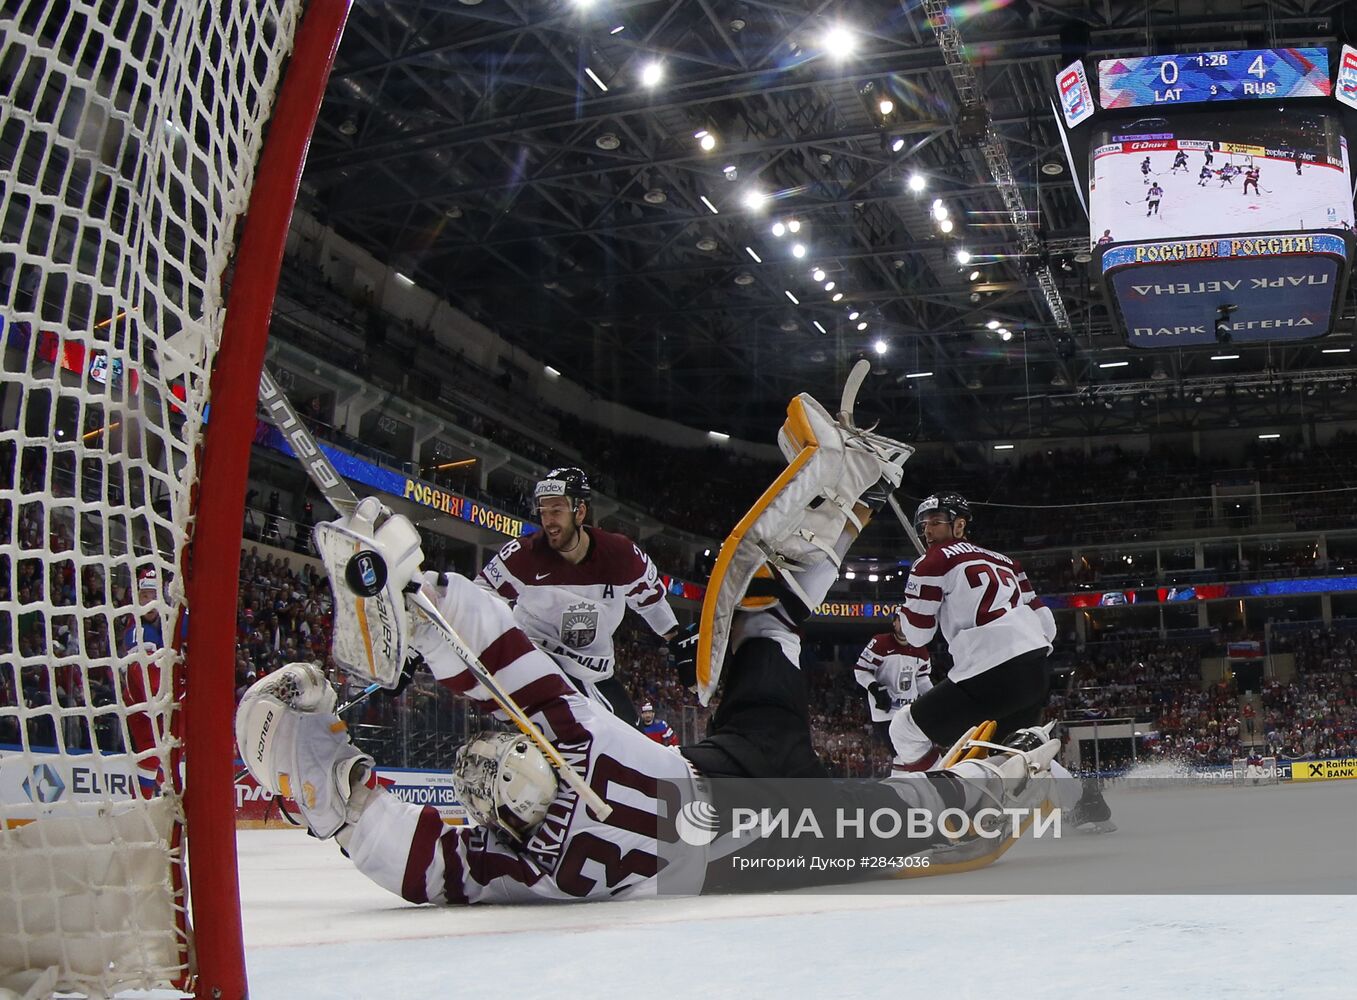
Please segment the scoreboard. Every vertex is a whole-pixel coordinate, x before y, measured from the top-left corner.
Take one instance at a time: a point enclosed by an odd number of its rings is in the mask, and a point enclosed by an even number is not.
[[[1327,49],[1320,47],[1307,47],[1161,55],[1105,60],[1099,62],[1100,105],[1105,109],[1156,107],[1199,102],[1324,97],[1332,95]]]

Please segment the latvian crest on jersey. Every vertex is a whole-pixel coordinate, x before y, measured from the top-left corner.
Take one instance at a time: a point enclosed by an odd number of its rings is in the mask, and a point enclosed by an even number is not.
[[[593,643],[597,634],[599,616],[597,607],[587,602],[567,606],[562,616],[562,639],[565,644],[573,648],[585,648]]]

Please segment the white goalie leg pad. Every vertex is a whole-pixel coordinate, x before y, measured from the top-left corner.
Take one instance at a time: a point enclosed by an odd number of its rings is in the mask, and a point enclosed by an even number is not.
[[[334,715],[335,692],[314,664],[290,664],[256,682],[245,694],[236,712],[235,727],[237,747],[248,770],[262,788],[295,800],[314,835],[324,840],[355,820],[365,799],[351,793],[356,768],[365,766],[371,778],[374,760],[351,744],[345,724]]]
[[[835,548],[847,524],[860,531],[863,523],[852,510],[866,491],[884,478],[893,487],[901,481],[903,463],[913,451],[909,446],[851,428],[836,422],[815,399],[803,393],[793,399],[777,441],[790,463],[722,544],[704,601],[698,650],[698,698],[705,705],[714,694],[735,619],[755,575],[764,565],[772,568],[782,584],[810,610],[820,603],[833,575],[825,575],[818,586],[804,588],[799,576],[828,560],[837,568],[843,557]],[[747,610],[768,607],[770,601],[745,606]]]
[[[375,682],[388,689],[396,687],[409,652],[411,626],[403,591],[419,569],[423,558],[418,534],[408,518],[393,514],[374,497],[363,499],[351,516],[315,525],[314,541],[329,576],[334,597],[332,655],[343,670],[364,683]]]

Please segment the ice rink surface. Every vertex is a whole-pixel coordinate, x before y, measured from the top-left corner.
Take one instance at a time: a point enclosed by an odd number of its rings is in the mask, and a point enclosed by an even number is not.
[[[514,907],[413,907],[369,882],[329,843],[320,843],[298,831],[240,831],[238,837],[251,998],[500,996],[522,993],[596,998],[841,997],[1003,998],[1124,996],[1142,998],[1351,998],[1357,995],[1357,908],[1351,860],[1357,856],[1357,781],[1253,788],[1110,789],[1118,833],[1021,842],[990,869],[915,882],[874,884],[848,890]],[[1143,894],[1105,894],[1130,871],[1143,872]],[[1313,859],[1336,846],[1348,861],[1346,873]],[[1287,846],[1317,838],[1329,847],[1315,855]],[[1318,831],[1298,830],[1298,818],[1324,826]],[[1183,813],[1188,799],[1211,808]]]

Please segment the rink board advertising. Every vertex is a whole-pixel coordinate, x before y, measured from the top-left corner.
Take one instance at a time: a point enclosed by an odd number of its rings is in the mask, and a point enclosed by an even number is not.
[[[1099,61],[1100,106],[1108,110],[1202,102],[1319,97],[1329,97],[1331,90],[1327,49],[1320,47],[1310,47],[1157,55]]]

